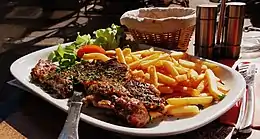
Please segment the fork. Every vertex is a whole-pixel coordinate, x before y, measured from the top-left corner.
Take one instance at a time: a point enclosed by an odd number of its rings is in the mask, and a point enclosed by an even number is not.
[[[248,62],[243,62],[238,65],[238,67],[239,73],[244,77],[246,81],[247,93],[245,92],[243,97],[242,100],[241,106],[237,123],[234,130],[235,130],[234,134],[239,133],[251,133],[251,127],[253,119],[254,109],[254,103],[255,99],[254,98],[254,80],[255,76],[256,68],[255,64],[251,64]]]
[[[62,130],[58,138],[59,139],[77,139],[79,138],[78,133],[78,124],[79,124],[81,108],[83,103],[82,100],[82,92],[80,92],[74,91],[73,96],[69,99],[68,103],[69,107],[68,114],[66,121]]]

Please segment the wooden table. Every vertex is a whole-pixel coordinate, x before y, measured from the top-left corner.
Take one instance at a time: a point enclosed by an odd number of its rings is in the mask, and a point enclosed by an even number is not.
[[[22,56],[31,52],[43,48],[32,46],[30,47],[13,49],[1,54],[0,55],[0,63],[1,67],[0,78],[0,85],[1,89],[0,96],[0,139],[21,139],[25,138],[34,139],[53,139],[57,138],[63,126],[67,114],[59,109],[38,97],[34,95],[7,84],[6,82],[10,80],[14,79],[10,73],[9,68],[13,61]],[[221,138],[219,139],[230,138],[232,127],[220,124],[217,120],[201,128],[191,132],[174,136],[166,137],[160,137],[166,139],[188,139],[193,138],[214,139]],[[94,139],[98,138],[115,139],[143,139],[140,137],[132,137],[111,132],[89,125],[81,121],[79,127],[79,134],[81,139],[83,138]],[[254,139],[260,136],[260,131],[254,130],[249,138]],[[193,53],[192,42],[189,49],[189,53]],[[228,61],[230,64],[230,60],[223,60],[224,63]]]

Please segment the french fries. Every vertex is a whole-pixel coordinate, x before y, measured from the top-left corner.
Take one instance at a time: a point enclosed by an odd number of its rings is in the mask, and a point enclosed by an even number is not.
[[[167,60],[163,61],[163,65],[168,72],[169,72],[172,77],[178,76],[179,74],[177,70],[175,69],[174,65],[175,64],[169,61],[165,61]]]
[[[224,86],[222,83],[218,82],[217,81],[217,86],[220,91],[226,94],[227,93],[228,93],[230,89]]]
[[[135,55],[130,54],[132,58],[133,61],[138,61],[140,59]]]
[[[213,97],[211,96],[207,96],[203,97],[199,96],[200,97],[191,97],[177,98],[173,98],[167,99],[167,103],[171,105],[178,106],[193,105],[199,105],[197,104],[204,105],[209,104],[213,101]]]
[[[223,99],[221,98],[225,95],[220,91],[218,90],[216,77],[215,76],[212,70],[209,69],[205,71],[205,75],[208,82],[208,88],[211,95],[217,100]]]
[[[153,47],[147,50],[142,50],[134,52],[132,52],[132,54],[137,55],[141,55],[141,54],[146,52],[149,51],[154,51],[154,48]]]
[[[175,78],[178,82],[182,82],[188,79],[187,75],[185,74],[181,75],[177,75]]]
[[[172,56],[171,58],[171,62],[173,62],[175,66],[179,66],[179,64],[177,60],[175,60]]]
[[[141,57],[145,57],[158,53],[158,54],[162,54],[164,52],[160,51],[146,51],[142,53],[141,56]]]
[[[174,89],[177,91],[187,94],[189,94],[189,95],[194,97],[199,96],[200,96],[200,92],[196,89],[190,87],[182,86],[176,86]]]
[[[145,73],[144,76],[144,80],[149,83],[150,83],[150,74],[149,73]]]
[[[124,56],[129,56],[127,55],[131,54],[131,49],[129,48],[125,48],[125,50],[124,48],[122,52]]]
[[[97,53],[93,53],[85,54],[83,57],[84,60],[90,60],[94,59],[99,60],[106,61],[113,57],[113,59],[116,55],[118,61],[125,64],[129,67],[130,71],[129,73],[137,80],[148,83],[152,84],[155,88],[159,90],[161,97],[164,97],[166,99],[167,103],[163,112],[153,111],[149,113],[152,118],[157,118],[162,116],[165,114],[170,116],[179,117],[186,117],[193,116],[199,113],[199,108],[195,105],[203,105],[205,109],[205,107],[212,105],[215,100],[219,101],[228,93],[230,89],[226,87],[223,83],[221,79],[216,76],[213,71],[219,67],[215,64],[210,62],[195,58],[183,52],[179,52],[173,51],[169,54],[162,51],[158,51],[153,48],[145,50],[134,52],[129,48],[122,49],[118,48],[117,49],[108,51],[104,54]]]
[[[157,87],[159,91],[163,94],[172,94],[174,91],[172,87],[161,84],[159,85],[157,86],[159,87]]]
[[[138,61],[139,59],[137,56],[130,54],[126,56],[125,55],[125,60],[127,64],[129,64],[135,61]]]
[[[212,70],[213,69],[218,68],[218,66],[216,64],[205,61],[203,61],[202,64],[207,66],[208,68]]]
[[[196,81],[199,82],[203,80],[205,76],[205,74],[203,73],[199,75],[198,76],[198,77]]]
[[[187,74],[187,77],[192,80],[195,81],[196,81],[198,77],[198,73],[193,69],[190,69]]]
[[[129,64],[133,62],[133,61],[132,57],[128,56],[126,56],[125,59],[126,63]]]
[[[112,56],[116,55],[116,54],[115,50],[108,50],[108,52],[107,50],[105,54],[108,56]]]
[[[151,55],[142,59],[135,61],[129,64],[130,69],[135,69],[140,66],[141,62],[144,61],[149,60],[153,60],[159,58],[160,54],[155,54]]]
[[[188,73],[189,69],[187,68],[182,67],[180,66],[176,66],[175,68],[178,72],[180,74],[184,74]]]
[[[150,81],[156,88],[158,85],[158,76],[157,75],[155,66],[150,66],[148,69],[148,71],[150,75]]]
[[[118,56],[118,60],[121,64],[122,63],[126,64],[125,58],[121,49],[120,48],[116,48],[115,50],[116,52],[117,58]]]
[[[152,55],[151,55],[140,60],[141,61],[149,60],[153,60],[159,58],[160,56],[161,55],[157,53]]]
[[[165,84],[169,86],[176,86],[177,84],[176,80],[170,77],[160,73],[161,72],[157,72],[158,79],[159,83]]]
[[[194,62],[189,61],[181,59],[179,59],[179,64],[183,66],[184,67],[192,69],[195,69],[196,65]]]
[[[145,75],[143,71],[141,70],[136,70],[132,71],[132,73],[133,77],[134,76],[143,78]]]
[[[145,52],[150,51],[150,49],[148,50],[144,50],[133,52],[131,53],[134,55],[140,55]]]
[[[200,96],[203,97],[210,96],[210,94],[206,93],[201,93]]]
[[[154,65],[160,60],[158,57],[157,59],[145,61],[146,62],[141,62],[140,65],[141,69],[142,69],[146,70],[149,66]]]
[[[165,60],[159,60],[155,65],[156,68],[160,68],[163,67],[163,61]]]
[[[198,85],[196,89],[200,92],[201,92],[205,89],[206,85],[205,80],[202,80]]]
[[[172,58],[177,59],[185,59],[187,56],[187,54],[183,52],[180,52],[174,51],[170,54]]]
[[[168,56],[170,55],[159,55],[161,56],[157,58],[152,60],[142,61],[140,65],[141,68],[145,70],[146,69],[151,65],[157,65],[155,64],[161,60],[164,60],[170,57]]]
[[[211,69],[211,70],[219,67],[215,64],[207,61],[203,61],[194,57],[193,56],[190,60],[195,63],[197,63],[201,65],[205,65],[202,67],[206,67],[205,66],[210,69]]]
[[[172,105],[171,104],[168,108],[167,106],[167,113],[166,111],[167,115],[168,115],[180,118],[185,117],[189,117],[194,116],[200,113],[199,108],[196,106],[191,105],[185,106],[176,107]]]
[[[103,54],[99,53],[90,53],[88,54],[84,54],[82,58],[82,59],[87,60],[93,60],[93,59],[97,60],[106,61],[110,59],[110,58]]]

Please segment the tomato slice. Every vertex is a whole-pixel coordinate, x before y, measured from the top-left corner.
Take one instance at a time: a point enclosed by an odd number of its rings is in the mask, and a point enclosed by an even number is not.
[[[104,49],[99,46],[95,45],[86,45],[81,47],[80,47],[78,51],[77,52],[77,57],[82,58],[85,53],[100,53],[105,54],[106,53]]]

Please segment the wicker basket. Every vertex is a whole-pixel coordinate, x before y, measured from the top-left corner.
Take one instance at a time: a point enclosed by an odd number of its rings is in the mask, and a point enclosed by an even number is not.
[[[194,30],[196,19],[195,9],[190,8],[176,7],[169,7],[167,8],[143,8],[136,10],[129,11],[123,14],[120,19],[121,24],[126,26],[129,30],[135,40],[141,43],[152,45],[163,48],[185,51],[187,50],[191,36]]]

